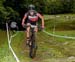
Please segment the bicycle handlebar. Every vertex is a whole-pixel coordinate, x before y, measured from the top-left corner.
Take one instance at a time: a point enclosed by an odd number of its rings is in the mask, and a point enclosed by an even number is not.
[[[39,31],[43,31],[45,29],[43,28],[39,25],[38,28]],[[25,24],[23,27],[24,28],[30,27]]]

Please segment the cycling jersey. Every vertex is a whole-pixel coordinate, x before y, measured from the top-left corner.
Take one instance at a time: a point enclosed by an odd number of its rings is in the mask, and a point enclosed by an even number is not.
[[[27,18],[27,22],[25,23],[29,23],[33,25],[37,25],[36,24],[39,18],[39,15],[38,14],[40,13],[34,12],[33,16],[32,14],[31,16],[29,12],[26,12],[28,13],[24,13],[26,14],[23,16]]]

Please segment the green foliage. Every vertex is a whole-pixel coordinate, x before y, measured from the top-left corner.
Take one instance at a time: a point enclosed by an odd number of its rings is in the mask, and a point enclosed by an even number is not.
[[[0,20],[2,20],[2,21],[6,21],[12,18],[12,20],[16,20],[16,17],[18,17],[19,16],[19,13],[11,7],[11,6],[13,6],[13,4],[12,1],[10,2],[7,1],[7,3],[8,5],[5,5],[5,3],[6,1],[0,0]],[[10,5],[10,6],[9,6]]]
[[[75,0],[72,0],[71,10],[74,14],[75,12]]]

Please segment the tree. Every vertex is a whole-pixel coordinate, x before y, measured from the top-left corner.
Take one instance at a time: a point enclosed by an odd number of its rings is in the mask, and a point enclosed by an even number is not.
[[[71,0],[72,5],[71,6],[71,12],[74,13],[75,13],[75,0]]]

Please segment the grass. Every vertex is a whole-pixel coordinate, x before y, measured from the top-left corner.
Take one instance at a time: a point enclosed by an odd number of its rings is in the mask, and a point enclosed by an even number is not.
[[[37,42],[38,46],[37,55],[35,59],[30,59],[28,55],[29,49],[28,51],[28,47],[25,46],[25,42],[24,38],[25,36],[23,32],[18,32],[21,34],[19,34],[14,38],[13,38],[12,42],[12,46],[14,50],[21,62],[26,62],[24,61],[28,62],[32,61],[33,62],[49,62],[50,61],[55,62],[55,60],[58,62],[58,61],[62,61],[64,58],[64,62],[66,62],[68,59],[68,57],[73,56],[75,56],[75,55],[74,51],[75,53],[74,44],[75,46],[74,40],[72,40],[64,39],[64,43],[62,40],[61,42],[61,38],[59,41],[59,38],[52,39],[54,38],[47,35],[44,33],[40,32],[38,33]],[[8,45],[6,41],[3,45],[3,47],[2,49],[0,45],[0,49],[1,54],[0,59],[1,57],[0,62],[9,62],[7,61],[14,62],[12,61],[16,62],[13,56],[8,47]],[[2,36],[4,37],[4,35],[6,39],[6,33]],[[1,34],[3,32],[4,34],[3,30],[2,32],[0,32]],[[73,60],[71,59],[70,59],[71,61]],[[7,39],[6,40],[7,42]]]
[[[54,31],[54,32],[49,30],[45,30],[56,35],[65,36],[71,37],[75,37],[75,30],[63,31]]]
[[[11,52],[10,51],[8,46],[6,33],[5,31],[1,31],[0,29],[0,62],[16,62]]]
[[[62,61],[64,58],[64,62],[66,62],[68,59],[68,57],[73,56],[75,55],[74,51],[75,53],[75,50],[73,48],[75,44],[74,45],[74,40],[72,40],[64,39],[64,43],[63,41],[56,41],[60,39],[55,38],[54,40],[53,37],[51,37],[42,32],[40,32],[38,33],[37,42],[38,46],[37,55],[35,59],[30,59],[28,55],[29,50],[27,46],[26,48],[25,42],[25,38],[23,37],[25,37],[24,32],[18,32],[21,34],[19,34],[14,38],[13,38],[12,42],[12,46],[14,50],[21,62],[26,62],[24,61],[28,62],[32,61],[30,62],[47,62],[51,61],[55,62],[55,60],[58,62],[58,61]],[[9,61],[13,60],[14,61],[14,58],[13,57],[12,54],[8,55],[12,57],[10,58],[13,58],[13,59],[12,59]],[[71,59],[70,59],[71,61],[73,60]],[[9,58],[8,56],[7,58]],[[4,50],[5,52],[5,49]]]

